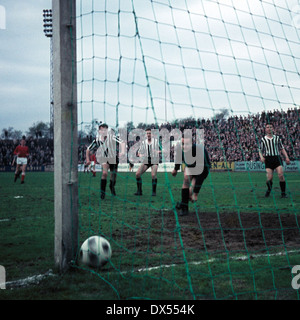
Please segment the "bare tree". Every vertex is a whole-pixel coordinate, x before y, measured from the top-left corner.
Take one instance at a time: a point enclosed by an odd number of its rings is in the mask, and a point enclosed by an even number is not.
[[[46,138],[50,136],[50,128],[48,123],[45,123],[41,121],[39,122],[33,123],[33,125],[28,129],[27,134],[28,135],[32,136],[38,139],[43,137]]]
[[[17,140],[22,138],[22,131],[18,130],[15,130],[13,127],[10,127],[2,129],[1,139],[17,139]]]

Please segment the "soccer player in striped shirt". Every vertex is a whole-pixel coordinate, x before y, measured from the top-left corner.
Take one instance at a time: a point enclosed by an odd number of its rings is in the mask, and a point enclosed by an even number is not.
[[[286,151],[283,146],[280,136],[274,134],[274,129],[273,125],[269,123],[266,126],[265,130],[266,134],[261,140],[260,148],[259,153],[261,161],[266,164],[265,165],[267,176],[267,181],[266,183],[268,188],[265,194],[265,197],[269,197],[272,189],[273,179],[273,173],[275,169],[278,175],[281,192],[281,198],[288,198],[285,192],[286,184],[283,172],[282,160],[280,156],[280,151],[282,152],[285,158],[286,163],[289,164],[290,160]]]
[[[121,143],[122,152],[124,152],[124,144],[117,136],[112,130],[108,133],[108,125],[104,123],[99,125],[98,135],[96,139],[94,139],[86,151],[86,164],[90,165],[91,161],[90,156],[91,152],[96,152],[96,156],[98,163],[100,163],[102,167],[101,186],[101,199],[105,199],[105,193],[107,181],[108,171],[109,169],[111,173],[110,180],[110,186],[111,194],[115,196],[116,194],[115,189],[117,173],[118,166],[119,160],[119,149]]]
[[[152,137],[151,128],[147,128],[146,131],[147,138],[142,142],[140,148],[138,152],[139,155],[142,159],[142,163],[136,173],[137,191],[134,195],[141,196],[142,194],[142,177],[143,173],[151,167],[152,185],[152,196],[156,196],[157,178],[157,174],[159,159],[159,155],[161,151],[159,144],[159,139]]]

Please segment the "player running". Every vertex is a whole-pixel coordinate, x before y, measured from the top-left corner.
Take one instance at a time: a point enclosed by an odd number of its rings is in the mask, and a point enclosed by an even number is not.
[[[180,167],[180,164],[178,158],[181,153],[182,157],[182,163],[185,164],[184,169],[184,176],[181,193],[181,203],[178,203],[176,207],[179,211],[179,216],[184,216],[189,214],[188,208],[189,204],[189,201],[193,202],[197,201],[200,190],[204,181],[208,176],[211,165],[208,153],[204,147],[204,158],[203,169],[201,173],[197,174],[191,170],[196,168],[196,161],[199,161],[199,156],[203,151],[200,146],[198,146],[192,142],[192,137],[182,137],[182,148],[181,146],[177,149],[176,154],[176,162],[172,174],[175,178]],[[187,153],[191,153],[192,157],[197,157],[194,163],[190,164],[186,162]]]
[[[17,156],[16,162],[17,164],[15,173],[14,182],[16,182],[22,172],[21,180],[21,184],[24,184],[25,182],[25,178],[27,162],[27,159],[29,155],[29,149],[27,145],[26,147],[26,143],[25,136],[23,136],[21,142],[20,140],[20,145],[17,146],[14,151],[14,155]]]

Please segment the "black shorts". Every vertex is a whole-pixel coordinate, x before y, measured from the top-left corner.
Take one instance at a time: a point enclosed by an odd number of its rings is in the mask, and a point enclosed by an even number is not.
[[[113,171],[117,171],[118,166],[119,162],[119,158],[117,156],[116,161],[110,161],[113,162],[117,162],[115,163],[110,163],[109,161],[105,162],[109,165],[109,168],[111,172]]]
[[[149,158],[145,159],[144,163],[143,161],[142,163],[147,166],[147,170],[150,166],[151,168],[153,165],[157,165],[159,164],[158,160],[157,163],[155,160],[153,164],[152,161],[151,157],[147,157]]]
[[[277,167],[282,166],[282,160],[280,156],[266,156],[265,159],[265,168],[268,169],[266,168],[273,170],[275,170]]]
[[[204,181],[207,177],[209,172],[208,168],[204,168],[203,172],[199,175],[193,175],[192,178],[196,178],[196,181],[194,189],[194,193],[199,193],[200,190]]]
[[[109,164],[109,168],[111,172],[116,171],[117,171],[118,165],[118,163],[114,164]]]
[[[149,163],[144,163],[145,167],[146,165],[148,170],[150,167],[151,167],[155,165],[158,165],[158,163],[153,164]]]

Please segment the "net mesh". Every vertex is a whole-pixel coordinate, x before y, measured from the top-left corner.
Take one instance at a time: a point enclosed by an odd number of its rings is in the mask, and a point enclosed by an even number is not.
[[[197,202],[189,204],[190,215],[180,217],[175,203],[181,200],[182,172],[173,178],[170,172],[174,164],[160,163],[157,178],[157,196],[151,196],[152,186],[151,168],[142,175],[143,196],[135,197],[137,163],[130,172],[128,164],[121,165],[117,174],[116,196],[112,196],[108,187],[104,201],[100,196],[100,170],[94,175],[79,173],[79,192],[80,244],[91,235],[101,235],[111,243],[112,257],[104,267],[92,271],[109,286],[117,298],[139,298],[162,299],[167,298],[192,299],[299,298],[299,292],[290,286],[293,276],[292,269],[299,259],[299,191],[300,117],[298,105],[300,96],[299,75],[300,52],[299,43],[298,8],[297,3],[280,0],[250,1],[221,0],[217,1],[163,0],[81,1],[77,0],[77,64],[80,147],[79,160],[83,169],[86,149],[97,133],[98,124],[102,121],[117,131],[125,127],[129,133],[133,128],[178,129],[190,128],[195,133],[196,129],[204,129],[204,142],[212,162],[212,168],[201,189]],[[259,160],[260,139],[265,135],[265,126],[269,121],[273,122],[276,134],[280,135],[291,162],[290,167],[284,163],[287,199],[281,199],[279,180],[275,172],[273,189],[270,198],[265,199],[266,184],[265,171]],[[175,151],[171,147],[171,163]]]

